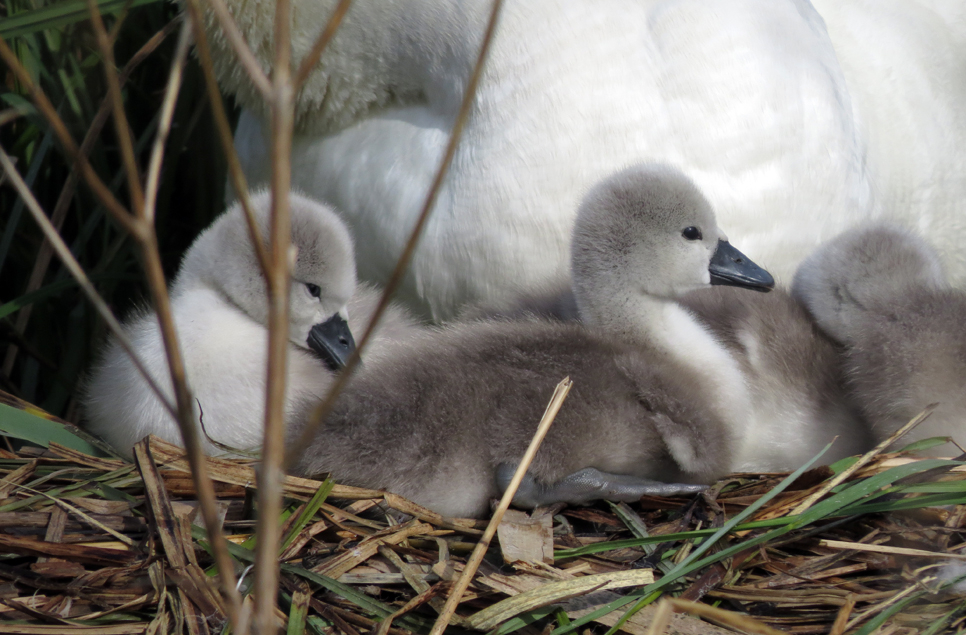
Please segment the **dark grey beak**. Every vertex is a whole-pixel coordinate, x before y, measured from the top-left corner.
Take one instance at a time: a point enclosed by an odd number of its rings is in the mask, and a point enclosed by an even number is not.
[[[315,353],[334,371],[344,368],[349,358],[355,350],[355,344],[354,339],[347,323],[343,317],[337,313],[323,323],[317,324],[312,327],[308,336],[307,341],[309,348]]]
[[[771,290],[774,286],[774,279],[768,272],[759,266],[726,241],[719,240],[716,250],[712,257],[709,268],[712,285],[727,285],[747,288],[764,292]]]

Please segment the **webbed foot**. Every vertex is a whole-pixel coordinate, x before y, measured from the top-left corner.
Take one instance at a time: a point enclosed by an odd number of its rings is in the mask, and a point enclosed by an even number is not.
[[[530,508],[561,502],[580,504],[602,499],[613,501],[634,502],[644,495],[671,496],[694,494],[706,490],[708,486],[702,485],[660,482],[633,476],[603,472],[594,468],[584,468],[548,485],[540,483],[528,473],[524,477],[513,499],[514,504],[521,507]],[[499,489],[504,492],[511,480],[516,468],[515,464],[505,463],[498,466],[496,478]]]

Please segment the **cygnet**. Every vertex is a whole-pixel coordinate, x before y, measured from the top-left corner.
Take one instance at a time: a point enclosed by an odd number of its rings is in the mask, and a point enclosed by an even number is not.
[[[768,294],[747,294],[725,287],[694,291],[680,301],[714,337],[720,347],[739,363],[753,403],[753,417],[749,419],[741,449],[733,466],[734,471],[752,472],[789,471],[797,468],[812,458],[834,439],[834,443],[821,460],[826,463],[864,452],[873,445],[868,426],[850,400],[844,385],[844,375],[836,344],[816,326],[802,306],[786,291],[778,289]]]
[[[196,422],[201,421],[211,441],[205,440],[205,452],[216,455],[228,447],[242,451],[257,450],[261,443],[264,411],[268,307],[266,288],[240,205],[235,205],[201,233],[186,253],[170,291],[172,311],[184,358],[188,383],[194,397]],[[301,404],[325,394],[335,370],[342,366],[355,347],[351,329],[363,330],[378,296],[369,288],[356,289],[353,245],[348,230],[332,209],[303,196],[291,194],[291,235],[297,254],[292,274],[286,404],[287,417]],[[136,442],[150,433],[180,445],[181,437],[175,420],[155,395],[116,340],[111,338],[92,370],[85,389],[84,404],[89,428],[127,456]],[[156,313],[144,309],[127,321],[124,328],[138,356],[173,404],[173,390]],[[391,308],[379,337],[401,338],[415,323],[404,310]],[[271,193],[264,191],[251,196],[253,211],[263,235],[267,240]]]
[[[851,397],[868,419],[877,440],[883,440],[935,401],[940,404],[933,414],[900,441],[900,446],[917,439],[949,435],[961,445],[966,445],[966,293],[949,287],[935,251],[922,239],[908,230],[886,225],[852,229],[819,248],[799,267],[792,292],[804,303],[822,329],[844,346],[845,370]],[[942,445],[931,450],[932,455],[946,455],[956,451]]]
[[[575,383],[531,467],[518,503],[529,505],[559,501],[583,501],[592,497],[635,498],[646,492],[671,493],[695,490],[674,482],[707,483],[728,472],[739,444],[748,404],[740,367],[709,343],[710,336],[673,300],[686,292],[715,283],[769,289],[773,278],[731,246],[717,225],[710,204],[680,171],[660,164],[629,167],[593,188],[579,210],[573,240],[572,263],[575,294],[584,324],[535,319],[478,321],[454,324],[426,333],[394,349],[354,378],[293,469],[298,474],[332,473],[341,483],[392,490],[448,516],[477,516],[486,512],[489,499],[499,494],[507,472],[522,456],[556,383],[568,375]]]

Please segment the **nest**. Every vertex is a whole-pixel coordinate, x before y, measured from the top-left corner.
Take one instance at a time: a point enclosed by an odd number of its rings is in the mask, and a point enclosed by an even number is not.
[[[966,473],[960,463],[897,453],[871,456],[849,475],[846,470],[856,459],[793,474],[734,474],[692,500],[646,497],[638,502],[509,512],[450,624],[448,632],[538,633],[561,635],[571,632],[684,633],[941,633],[965,628],[966,600],[955,592],[957,579],[966,575]],[[96,455],[87,443],[8,446],[0,454],[0,633],[221,633],[226,619],[183,450],[152,437],[137,447],[134,463]],[[291,477],[285,481],[286,512],[281,521],[279,621],[291,633],[391,634],[428,633],[487,522],[445,518],[392,494]],[[209,468],[242,589],[246,590],[254,557],[254,469],[249,461],[209,459]]]

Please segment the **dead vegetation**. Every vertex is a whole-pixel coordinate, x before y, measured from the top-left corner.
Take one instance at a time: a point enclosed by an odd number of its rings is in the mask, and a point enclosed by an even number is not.
[[[529,515],[511,509],[499,526],[498,537],[471,579],[448,631],[563,634],[568,632],[717,633],[729,629],[753,633],[942,633],[964,629],[966,599],[948,591],[956,576],[966,573],[948,565],[966,560],[966,469],[960,463],[895,453],[875,456],[820,500],[799,512],[799,507],[856,459],[795,474],[731,475],[694,500],[647,497],[636,503],[541,509]],[[213,562],[184,451],[152,437],[139,445],[133,462],[86,453],[52,442],[46,449],[30,445],[0,451],[0,633],[217,633],[227,624],[226,606],[213,579]],[[486,526],[486,521],[444,518],[392,494],[288,476],[281,520],[279,619],[289,633],[428,633]],[[207,470],[215,484],[218,510],[244,602],[249,602],[254,558],[255,472],[250,462],[211,458]]]

